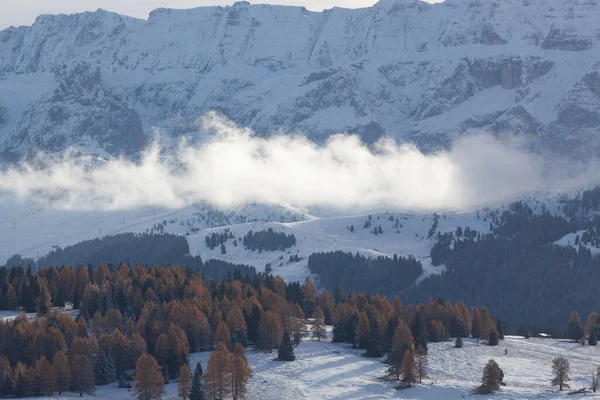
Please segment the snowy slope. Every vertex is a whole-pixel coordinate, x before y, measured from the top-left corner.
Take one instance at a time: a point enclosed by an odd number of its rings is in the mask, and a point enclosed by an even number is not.
[[[318,140],[339,131],[357,132],[369,143],[383,134],[415,142],[428,151],[445,145],[463,133],[482,130],[515,134],[529,139],[530,147],[575,152],[579,150],[594,154],[598,147],[595,133],[600,119],[600,61],[598,53],[600,4],[594,1],[566,2],[558,0],[448,0],[436,5],[414,0],[382,0],[373,7],[353,10],[338,8],[312,13],[303,8],[237,3],[230,7],[204,7],[187,10],[157,9],[145,20],[134,19],[101,10],[73,15],[41,15],[31,27],[8,28],[0,33],[0,151],[9,159],[40,149],[53,152],[72,146],[100,155],[138,152],[157,126],[170,136],[197,135],[196,118],[215,109],[239,124],[251,127],[261,134],[277,131],[306,133]]]
[[[216,259],[255,266],[258,271],[264,271],[266,265],[270,264],[273,272],[289,281],[303,280],[309,273],[307,266],[308,257],[315,252],[342,251],[354,253],[358,252],[366,256],[413,256],[422,262],[424,269],[421,279],[433,273],[440,273],[445,267],[433,267],[430,262],[430,250],[436,239],[428,235],[434,221],[433,214],[383,212],[351,216],[318,216],[306,214],[286,207],[253,205],[229,210],[219,210],[206,206],[198,205],[179,210],[141,209],[129,211],[109,212],[94,211],[90,212],[60,211],[24,204],[0,203],[0,230],[5,233],[0,236],[0,265],[15,253],[35,259],[46,254],[57,246],[65,247],[82,241],[125,232],[138,232],[171,233],[185,235],[188,241],[191,255],[199,255],[203,260]],[[284,251],[252,251],[242,246],[242,239],[250,230],[259,231],[270,229],[295,235],[297,241],[296,245]],[[455,232],[457,227],[469,227],[483,233],[489,232],[489,223],[485,218],[485,210],[465,213],[448,212],[439,214],[439,223],[435,232]],[[239,246],[233,246],[234,239],[229,239],[226,245],[226,254],[222,254],[219,246],[211,250],[205,243],[205,236],[226,231],[231,231]],[[383,234],[373,235],[372,230],[382,226]],[[290,255],[301,257],[299,262],[289,262]],[[365,222],[369,220],[371,214],[371,228],[364,228]],[[354,232],[349,231],[350,226],[354,226]]]
[[[248,383],[247,400],[354,399],[383,399],[458,400],[469,396],[474,388],[479,385],[484,364],[493,357],[504,371],[506,385],[496,394],[476,397],[483,399],[580,399],[600,399],[600,394],[570,396],[565,392],[559,393],[550,386],[552,358],[559,356],[567,357],[571,364],[571,388],[578,389],[591,386],[590,371],[600,364],[600,352],[594,347],[550,339],[526,339],[508,336],[498,347],[480,346],[473,340],[465,340],[463,349],[455,349],[452,342],[429,343],[429,377],[412,388],[400,391],[394,389],[395,383],[380,379],[386,374],[386,365],[379,360],[362,357],[359,352],[342,345],[306,339],[294,350],[298,359],[293,362],[282,362],[272,361],[277,355],[247,350],[247,357],[253,374]],[[84,399],[131,399],[132,393],[125,389],[117,389],[115,385],[99,386],[94,397],[85,395]],[[190,354],[190,366],[201,362],[205,371],[210,352]],[[165,386],[167,399],[176,399],[177,383],[173,382]],[[78,398],[74,393],[56,397],[63,399]],[[509,354],[504,354],[506,348]]]

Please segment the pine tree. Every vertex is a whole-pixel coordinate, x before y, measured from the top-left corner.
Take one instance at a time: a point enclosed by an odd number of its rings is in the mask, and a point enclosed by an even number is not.
[[[68,391],[71,383],[71,369],[65,354],[63,351],[58,351],[54,356],[52,364],[54,369],[56,372],[56,390],[58,391],[59,395],[63,392]]]
[[[427,318],[424,311],[420,309],[415,314],[412,321],[411,326],[411,330],[415,340],[415,346],[419,346],[427,350],[428,340]]]
[[[552,381],[552,386],[559,386],[559,391],[562,391],[563,387],[567,388],[570,386],[566,383],[570,380],[570,364],[568,360],[562,357],[558,357],[553,359],[552,364],[552,370],[554,377]]]
[[[412,349],[408,349],[405,353],[402,362],[402,381],[410,387],[412,383],[416,382],[415,369],[415,362]]]
[[[313,318],[311,330],[311,334],[313,338],[317,338],[319,342],[326,337],[326,331],[324,323],[324,316],[322,310],[318,306],[313,314]]]
[[[592,346],[597,346],[598,341],[597,338],[595,331],[595,329],[592,329],[590,335],[588,342],[589,345]]]
[[[92,364],[88,356],[84,354],[74,354],[72,357],[71,369],[72,373],[72,380],[73,382],[72,386],[77,393],[78,391],[81,397],[84,393],[89,394],[93,393],[95,389],[95,379]]]
[[[499,390],[503,377],[503,373],[498,364],[492,359],[490,359],[484,368],[484,371],[482,377],[482,385],[478,389],[477,393],[484,394],[491,393]]]
[[[164,391],[163,387],[164,383],[163,377],[160,371],[158,363],[154,357],[150,355],[145,354],[140,356],[136,362],[136,370],[134,378],[136,382],[135,390],[136,398],[140,400],[151,400],[160,399]]]
[[[500,340],[504,340],[505,331],[504,330],[504,325],[502,321],[498,318],[496,322],[496,329],[498,333],[498,336]]]
[[[47,286],[40,282],[40,291],[38,296],[36,299],[36,310],[39,315],[45,315],[51,310],[52,304],[50,293]]]
[[[290,336],[287,330],[284,330],[283,337],[281,342],[279,346],[278,355],[278,361],[294,361],[295,359],[293,344],[290,338]]]
[[[461,336],[459,335],[456,339],[455,343],[455,347],[458,348],[462,348],[463,346],[463,341]]]
[[[95,373],[96,385],[105,385],[117,381],[118,376],[113,357],[109,349],[102,349],[99,354],[96,360],[94,368]]]
[[[497,346],[499,342],[498,334],[496,330],[494,329],[489,332],[488,341],[488,345],[493,346]]]
[[[205,398],[203,385],[202,380],[203,371],[200,362],[198,362],[195,369],[193,376],[189,397],[190,400],[204,400]]]
[[[191,376],[188,365],[182,365],[180,369],[179,375],[178,388],[178,394],[181,400],[188,400],[190,396],[190,392]]]

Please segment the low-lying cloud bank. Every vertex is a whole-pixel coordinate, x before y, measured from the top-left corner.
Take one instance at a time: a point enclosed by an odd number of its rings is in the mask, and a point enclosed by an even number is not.
[[[76,158],[65,156],[58,160],[43,156],[35,163],[0,171],[0,195],[11,200],[40,202],[54,208],[74,210],[118,210],[149,206],[155,207],[178,208],[199,202],[225,207],[249,203],[273,203],[303,207],[317,206],[341,209],[386,207],[398,209],[464,209],[503,201],[539,189],[568,189],[577,185],[593,183],[589,167],[575,178],[563,176],[564,168],[551,168],[542,158],[518,150],[487,135],[472,136],[457,140],[450,150],[425,155],[412,145],[398,145],[390,139],[382,140],[371,150],[353,135],[336,135],[321,146],[299,136],[255,137],[252,131],[237,126],[212,112],[201,120],[204,128],[216,132],[212,138],[200,145],[181,144],[167,159],[157,144],[147,150],[138,162],[120,159],[98,163],[89,158]]]

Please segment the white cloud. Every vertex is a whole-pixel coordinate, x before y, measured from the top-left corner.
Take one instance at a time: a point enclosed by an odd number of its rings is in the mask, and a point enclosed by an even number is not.
[[[10,26],[31,25],[39,14],[54,14],[63,13],[68,14],[86,11],[94,11],[99,8],[127,15],[145,19],[152,10],[162,7],[169,8],[190,8],[213,5],[233,5],[233,0],[120,0],[3,0],[0,15],[0,30]],[[274,0],[272,4],[300,5],[312,10],[318,11],[336,6],[350,8],[368,7],[374,4],[377,0]],[[272,3],[269,1],[259,1],[252,1],[252,3]],[[440,2],[440,0],[427,0],[431,2]]]
[[[302,207],[321,206],[348,210],[353,208],[442,209],[461,209],[503,201],[537,189],[561,188],[576,181],[549,172],[541,158],[518,150],[487,135],[472,136],[458,140],[450,150],[432,154],[424,154],[412,145],[399,145],[388,139],[379,142],[373,150],[368,148],[354,135],[337,135],[321,146],[299,136],[256,137],[250,130],[239,127],[212,112],[201,120],[205,130],[214,132],[214,136],[200,145],[191,146],[184,143],[171,153],[170,162],[166,161],[158,146],[151,147],[138,162],[121,159],[101,163],[67,157],[12,169],[0,173],[0,195],[6,199],[39,202],[61,209],[101,209],[106,210],[129,209],[144,206],[177,208],[198,202],[208,202],[222,207],[253,202],[285,204]]]

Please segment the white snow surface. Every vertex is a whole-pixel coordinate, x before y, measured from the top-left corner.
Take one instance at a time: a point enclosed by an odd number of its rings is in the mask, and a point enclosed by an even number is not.
[[[448,0],[439,4],[402,0],[384,0],[371,7],[353,10],[338,8],[313,13],[303,8],[238,2],[229,7],[203,7],[187,10],[157,9],[144,21],[101,10],[71,15],[41,15],[31,27],[8,28],[0,32],[0,148],[15,156],[41,149],[52,152],[73,146],[87,152],[102,154],[136,153],[157,126],[172,137],[197,136],[196,118],[214,109],[240,124],[263,134],[275,132],[304,132],[319,140],[338,132],[358,132],[369,142],[384,134],[433,150],[447,145],[457,136],[474,131],[517,134],[532,140],[534,145],[570,152],[584,143],[592,155],[597,142],[600,70],[598,54],[600,7],[597,1],[527,0]]]
[[[415,384],[411,389],[395,390],[396,382],[381,379],[386,373],[387,366],[381,360],[362,357],[361,352],[342,344],[333,344],[329,340],[322,342],[306,339],[294,350],[298,359],[293,362],[275,362],[276,353],[266,354],[248,349],[247,356],[252,373],[248,386],[247,400],[362,399],[456,400],[471,396],[472,390],[479,385],[484,365],[492,357],[504,371],[506,386],[502,386],[500,392],[490,395],[472,395],[479,399],[600,399],[600,394],[592,394],[569,396],[567,391],[560,393],[550,385],[552,359],[559,356],[566,357],[571,365],[571,389],[578,389],[591,386],[590,372],[600,363],[600,348],[561,340],[508,337],[495,347],[486,346],[471,339],[464,340],[463,349],[456,349],[453,342],[429,343],[429,354],[428,377],[420,384]],[[132,392],[112,385],[97,388],[95,396],[84,396],[84,399],[132,399]],[[190,365],[194,366],[200,360],[205,371],[210,352],[191,354]],[[166,399],[176,399],[177,383],[173,381],[166,386]],[[52,398],[63,399],[79,398],[74,393]]]
[[[82,241],[125,232],[149,232],[185,235],[189,244],[191,255],[199,255],[203,260],[220,259],[230,262],[255,266],[259,272],[264,271],[266,265],[271,263],[272,273],[281,276],[287,281],[303,280],[309,273],[307,266],[308,257],[315,252],[341,251],[362,254],[369,257],[386,256],[413,256],[423,264],[424,272],[419,280],[431,274],[443,272],[444,266],[433,267],[430,261],[430,250],[435,242],[435,235],[439,232],[455,232],[458,226],[471,228],[483,233],[489,232],[489,221],[485,219],[486,211],[462,212],[440,212],[438,226],[433,237],[428,236],[434,220],[433,214],[401,212],[378,212],[347,216],[334,215],[318,217],[287,207],[254,205],[219,211],[208,206],[198,205],[178,210],[143,209],[113,212],[92,211],[88,212],[60,211],[23,203],[0,202],[0,253],[0,265],[15,254],[35,259],[46,254],[54,248],[72,245]],[[296,245],[283,251],[253,251],[244,248],[241,238],[251,230],[259,231],[270,229],[295,235],[297,241]],[[226,244],[226,254],[222,254],[219,245],[212,250],[205,245],[205,235],[226,230],[232,232],[239,245],[234,246],[231,238]],[[373,235],[372,229],[382,226],[383,234]],[[302,259],[298,262],[289,262],[290,255],[297,255]],[[371,228],[363,227],[371,214]],[[354,233],[348,228],[353,225]]]

